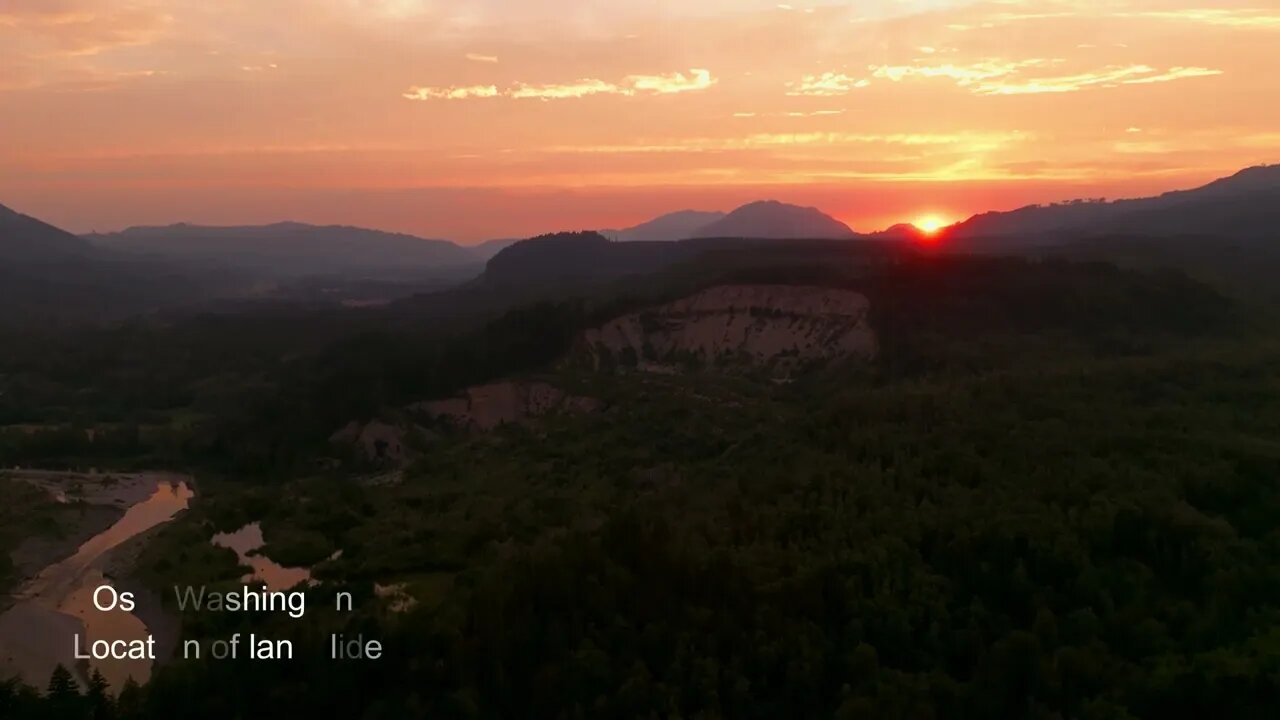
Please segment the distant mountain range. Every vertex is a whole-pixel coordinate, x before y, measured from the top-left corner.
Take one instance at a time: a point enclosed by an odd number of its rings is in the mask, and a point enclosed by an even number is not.
[[[186,302],[208,299],[223,291],[229,281],[225,274],[214,272],[195,273],[182,271],[166,263],[95,247],[86,240],[31,217],[0,206],[0,323],[14,323],[46,326],[64,323],[116,319]]]
[[[475,245],[465,247],[478,261],[487,261],[502,250],[512,245],[525,239],[526,238],[503,238],[484,241]]]
[[[686,210],[664,215],[647,222],[625,229],[599,231],[602,236],[618,242],[670,241],[700,238],[809,239],[851,239],[858,236],[848,226],[815,208],[798,206],[769,200],[750,203],[729,212]]]
[[[1086,200],[1030,206],[1007,212],[990,212],[977,215],[948,229],[945,234],[952,238],[1021,238],[1030,243],[1051,244],[1059,242],[1066,236],[1125,234],[1152,236],[1207,235],[1247,239],[1275,238],[1280,217],[1280,165],[1252,167],[1195,189],[1169,192],[1156,197],[1110,201]]]
[[[796,241],[881,241],[891,244],[924,238],[920,230],[904,223],[873,234],[856,234],[846,225],[816,209],[763,200],[728,212],[684,210],[633,227],[599,232],[551,235],[522,241],[503,239],[466,247],[449,242],[361,228],[284,223],[260,226],[214,227],[181,224],[162,227],[137,227],[114,233],[77,236],[0,205],[0,315],[31,318],[65,313],[112,316],[211,298],[258,296],[279,297],[284,282],[296,286],[300,278],[345,277],[344,282],[382,283],[372,301],[478,277],[479,286],[549,285],[568,279],[597,279],[635,275],[714,253],[719,264],[745,248],[782,253]],[[976,215],[939,233],[934,248],[1028,254],[1052,247],[1057,254],[1126,262],[1139,255],[1148,266],[1167,255],[1177,267],[1220,267],[1232,277],[1249,268],[1254,286],[1268,284],[1258,268],[1274,268],[1280,224],[1280,166],[1258,166],[1197,188],[1147,198],[1112,201],[1074,201]],[[330,301],[341,296],[327,283],[311,287]]]
[[[599,233],[611,240],[622,242],[642,242],[679,240],[695,237],[701,229],[725,217],[726,213],[718,211],[683,210],[660,216],[652,220],[632,227],[619,230],[603,230]]]
[[[691,237],[696,238],[733,238],[784,239],[796,238],[829,240],[834,239],[852,239],[858,236],[848,226],[815,208],[792,205],[774,201],[761,201],[744,205],[725,216],[697,230]]]
[[[540,285],[653,272],[686,257],[694,249],[690,243],[649,241],[615,242],[596,232],[588,231],[545,235],[518,242],[504,249],[488,261],[481,280],[491,285]]]
[[[0,205],[0,261],[13,263],[58,261],[89,256],[93,254],[93,247],[84,240],[53,226]]]
[[[101,247],[187,262],[210,263],[277,277],[359,273],[363,272],[477,266],[481,261],[473,252],[451,242],[348,226],[318,226],[292,222],[283,222],[264,226],[203,226],[183,224],[155,227],[133,227],[117,233],[86,235],[85,239]]]

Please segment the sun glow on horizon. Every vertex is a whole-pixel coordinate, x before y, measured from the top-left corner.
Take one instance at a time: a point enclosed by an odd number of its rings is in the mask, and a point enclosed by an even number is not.
[[[73,232],[175,223],[235,225],[280,221],[370,227],[468,243],[541,234],[568,227],[625,227],[684,208],[727,209],[771,197],[833,213],[851,228],[943,244],[953,224],[978,213],[1091,197],[1144,197],[1197,186],[1280,155],[1280,52],[1280,0],[865,0],[859,1],[725,0],[685,3],[648,0],[470,0],[301,0],[209,2],[182,0],[0,0],[0,131],[24,142],[0,145],[0,201]]]
[[[918,217],[910,223],[924,234],[931,236],[935,235],[944,228],[952,223],[948,220],[937,215],[930,214]]]

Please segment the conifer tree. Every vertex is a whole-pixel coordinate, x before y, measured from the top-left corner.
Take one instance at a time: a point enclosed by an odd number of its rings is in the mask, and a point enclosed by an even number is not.
[[[83,698],[78,685],[75,679],[67,668],[60,664],[55,667],[51,675],[46,694],[47,718],[62,720],[81,719],[84,714]]]
[[[115,704],[116,717],[120,720],[135,720],[142,717],[142,690],[138,683],[130,676],[123,684]]]
[[[86,694],[92,720],[114,720],[116,716],[114,704],[109,691],[109,684],[99,671],[95,668],[91,676]]]

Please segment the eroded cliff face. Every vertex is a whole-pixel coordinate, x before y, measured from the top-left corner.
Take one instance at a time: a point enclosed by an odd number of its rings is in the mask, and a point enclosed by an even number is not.
[[[813,286],[753,285],[727,285],[710,288],[689,297],[618,318],[584,333],[564,364],[607,370],[623,367],[658,373],[678,373],[689,367],[765,368],[781,376],[815,363],[847,358],[870,358],[876,353],[876,337],[866,319],[870,304],[865,296],[851,291]],[[553,413],[580,414],[603,410],[602,402],[594,398],[574,395],[548,382],[510,379],[467,388],[454,397],[414,403],[405,409],[448,421],[457,427],[485,431],[507,424],[523,424]]]
[[[555,412],[582,413],[593,412],[599,408],[600,403],[592,398],[571,395],[549,383],[541,382],[502,381],[468,388],[458,397],[416,403],[408,409],[448,420],[458,426],[483,430],[489,430],[504,424],[520,423]]]
[[[812,286],[758,285],[724,285],[710,288],[689,297],[624,316],[584,333],[579,348],[597,368],[620,366],[669,373],[686,364],[710,365],[739,362],[786,371],[811,362],[851,357],[870,358],[876,353],[876,337],[867,320],[869,300],[855,291]]]
[[[421,431],[421,428],[408,428],[375,419],[367,422],[352,421],[329,437],[331,443],[353,445],[359,448],[370,461],[401,465],[413,459],[416,455],[407,442],[408,434],[413,429]]]

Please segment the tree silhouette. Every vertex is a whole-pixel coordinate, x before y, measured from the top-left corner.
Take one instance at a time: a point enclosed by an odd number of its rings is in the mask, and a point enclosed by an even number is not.
[[[92,720],[114,720],[116,716],[115,708],[109,690],[109,684],[99,671],[95,668],[90,679],[86,697]]]
[[[116,700],[115,707],[116,716],[121,720],[132,720],[142,717],[143,694],[140,685],[130,676],[125,681]]]
[[[55,668],[51,675],[46,694],[46,707],[47,717],[54,719],[78,719],[84,717],[84,710],[83,699],[80,693],[79,688],[73,676],[63,665],[59,664]]]
[[[23,718],[33,718],[41,716],[42,699],[34,689],[22,683],[19,678],[15,677],[10,679],[0,682],[0,718],[19,720]]]

